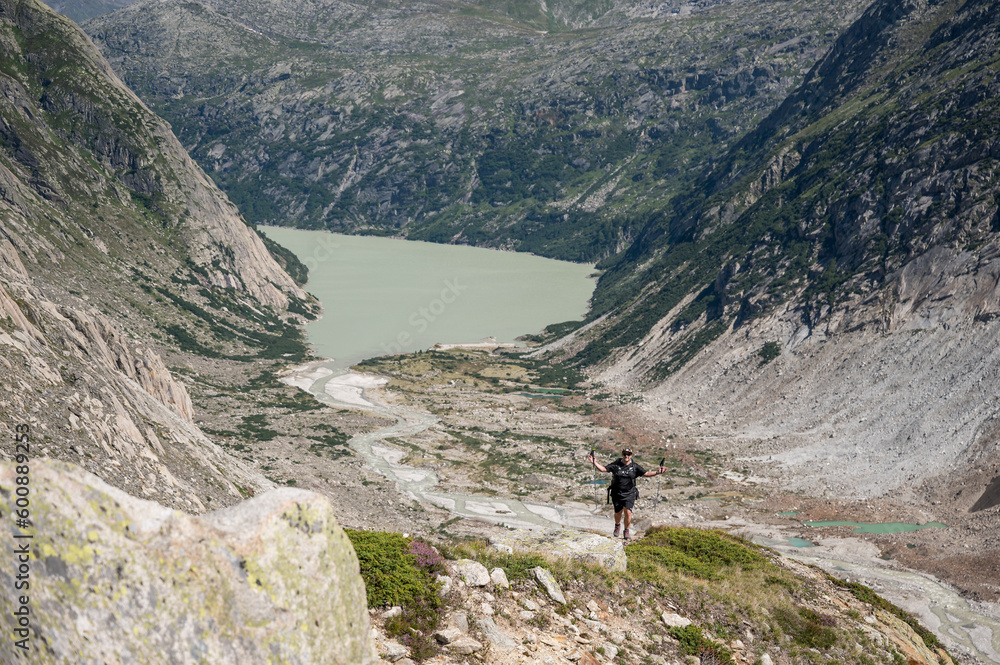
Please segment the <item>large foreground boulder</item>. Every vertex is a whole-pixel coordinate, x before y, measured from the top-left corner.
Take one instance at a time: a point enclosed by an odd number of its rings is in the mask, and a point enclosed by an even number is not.
[[[252,665],[270,663],[354,665],[377,662],[371,642],[364,584],[352,545],[335,520],[328,499],[314,493],[290,488],[274,490],[225,510],[195,517],[128,495],[80,469],[60,462],[34,461],[30,464],[29,497],[32,526],[22,533],[12,519],[18,488],[14,464],[0,464],[0,510],[8,543],[30,542],[30,589],[16,592],[13,565],[0,566],[0,605],[18,609],[20,593],[28,596],[29,652],[19,656],[37,665],[96,663]],[[12,639],[18,618],[6,610],[0,623],[7,638],[0,647],[0,662],[19,662]],[[27,533],[32,538],[16,540],[11,536]]]
[[[622,541],[594,534],[563,529],[551,529],[547,530],[516,530],[492,536],[489,541],[495,548],[507,551],[517,551],[540,554],[552,557],[577,560],[600,565],[612,571],[624,572],[626,568],[626,558]]]

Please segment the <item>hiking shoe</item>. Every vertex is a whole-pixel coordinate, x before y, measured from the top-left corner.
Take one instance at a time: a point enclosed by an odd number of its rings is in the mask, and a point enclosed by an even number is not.
[[[629,529],[625,529],[623,533],[623,539],[625,540],[629,540],[630,538],[630,533]]]
[[[614,529],[613,536],[614,538],[618,538],[620,534],[620,525],[616,524]]]

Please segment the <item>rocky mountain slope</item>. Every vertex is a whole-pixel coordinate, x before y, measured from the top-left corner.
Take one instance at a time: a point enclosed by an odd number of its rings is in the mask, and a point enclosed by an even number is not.
[[[594,260],[625,248],[650,210],[656,210],[781,101],[865,4],[861,2],[727,0],[690,3],[589,2],[413,3],[248,3],[241,0],[167,1],[149,0],[84,24],[122,79],[171,124],[186,147],[252,221],[354,232],[393,233],[416,239],[498,246],[574,260]]]
[[[78,23],[90,18],[111,12],[124,6],[131,4],[132,0],[49,0],[46,4],[54,10],[64,15]]]
[[[15,428],[29,426],[34,444],[31,455],[63,458],[81,464],[124,490],[198,512],[210,505],[221,506],[271,486],[270,481],[222,451],[198,428],[187,386],[167,366],[206,370],[208,376],[236,372],[248,363],[305,352],[288,307],[304,313],[311,309],[310,299],[269,254],[262,240],[192,161],[165,124],[123,85],[78,27],[37,2],[0,2],[0,400],[4,458],[12,455]]]
[[[786,101],[699,180],[701,184],[648,223],[633,246],[609,262],[594,299],[593,325],[560,345],[577,362],[599,364],[603,381],[646,393],[636,413],[653,431],[683,433],[750,462],[781,486],[815,496],[858,501],[844,512],[871,518],[869,499],[920,522],[939,519],[965,532],[980,551],[955,554],[944,540],[933,554],[945,569],[972,571],[996,553],[996,511],[980,498],[996,473],[996,400],[998,228],[997,121],[997,43],[1000,27],[988,1],[875,3],[849,28]],[[1000,579],[990,572],[988,596],[1000,587]]]

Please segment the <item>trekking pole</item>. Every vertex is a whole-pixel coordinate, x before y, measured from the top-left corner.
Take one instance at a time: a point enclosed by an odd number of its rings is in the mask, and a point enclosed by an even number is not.
[[[592,449],[590,455],[592,459],[592,485],[594,486],[595,494],[595,507],[599,507],[598,492],[597,488],[596,475],[596,466],[593,465],[596,460],[595,455],[595,451],[596,450]]]
[[[658,504],[660,497],[661,479],[658,475],[658,487],[657,492],[656,503]],[[664,456],[661,460],[659,468],[663,469],[665,461],[665,457]],[[658,474],[661,475],[663,474]]]

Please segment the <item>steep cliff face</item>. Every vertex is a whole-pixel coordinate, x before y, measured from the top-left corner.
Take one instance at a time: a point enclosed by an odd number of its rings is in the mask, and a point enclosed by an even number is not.
[[[192,511],[222,505],[271,486],[270,482],[222,452],[195,426],[192,401],[184,386],[166,367],[214,358],[217,370],[259,357],[304,351],[285,308],[308,312],[308,297],[273,260],[258,235],[188,157],[167,126],[120,82],[83,33],[72,23],[36,2],[0,2],[0,377],[1,429],[8,444],[18,423],[42,432],[40,454],[66,458],[84,465],[119,487]]]
[[[32,530],[28,549],[33,553],[30,566],[30,633],[26,640],[33,663],[58,665],[90,662],[123,663],[192,663],[240,664],[298,662],[337,665],[364,665],[377,662],[370,640],[364,583],[358,573],[358,560],[327,499],[303,490],[278,489],[232,508],[195,517],[129,495],[68,464],[36,461],[30,465]],[[0,465],[0,511],[9,516],[15,505],[15,465]],[[4,607],[19,608],[12,575],[2,572]],[[1,648],[4,662],[17,662],[16,648],[9,639]],[[12,635],[17,619],[5,611],[4,630]]]
[[[278,310],[287,305],[289,293],[301,298],[304,294],[270,258],[260,239],[244,224],[236,210],[191,161],[166,124],[147,109],[131,91],[122,84],[79,29],[37,3],[10,3],[0,6],[4,22],[3,55],[3,123],[0,130],[8,150],[4,180],[18,179],[51,205],[64,205],[63,214],[70,213],[74,197],[119,200],[134,212],[173,231],[193,263],[209,272],[210,284],[237,287],[251,297]],[[85,234],[107,236],[109,224],[96,207],[94,213],[76,221],[75,226],[93,225]],[[21,203],[20,212],[25,213],[23,197],[16,194],[6,205]]]
[[[316,228],[398,234],[417,239],[505,247],[573,260],[594,260],[625,248],[639,228],[636,222],[690,184],[690,178],[778,104],[864,4],[808,0],[779,4],[750,0],[693,3],[587,2],[421,3],[398,6],[381,3],[249,3],[241,0],[161,1],[142,2],[86,23],[86,29],[125,81],[170,122],[190,152],[253,221]]]

